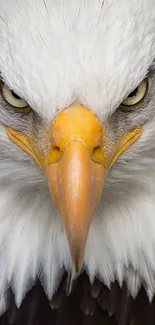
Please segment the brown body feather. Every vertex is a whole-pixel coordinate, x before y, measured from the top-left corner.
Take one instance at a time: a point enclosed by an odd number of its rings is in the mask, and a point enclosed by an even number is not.
[[[90,284],[87,275],[83,274],[77,279],[69,296],[66,293],[66,277],[64,277],[57,292],[51,301],[48,300],[39,282],[31,289],[25,298],[20,308],[18,310],[15,304],[13,295],[10,290],[8,294],[8,301],[9,307],[7,311],[0,319],[0,325],[83,325],[151,325],[155,325],[155,298],[150,305],[147,295],[142,287],[135,301],[130,295],[125,284],[121,289],[117,283],[113,283],[110,290],[100,282],[96,280],[93,285]]]

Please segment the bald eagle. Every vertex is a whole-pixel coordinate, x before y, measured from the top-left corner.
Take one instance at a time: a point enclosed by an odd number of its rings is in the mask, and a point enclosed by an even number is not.
[[[102,325],[155,325],[155,129],[155,0],[4,0],[0,0],[0,324],[7,325]]]

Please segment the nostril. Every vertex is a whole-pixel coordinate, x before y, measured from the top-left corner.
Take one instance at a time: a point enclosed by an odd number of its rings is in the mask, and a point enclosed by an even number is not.
[[[58,146],[54,146],[52,149],[51,153],[50,157],[51,155],[50,159],[54,162],[55,162],[59,160],[61,155],[61,151],[59,147]]]
[[[95,148],[94,146],[93,152],[93,156],[97,155],[98,153],[101,149],[100,150],[101,147],[100,146],[96,146]]]
[[[54,151],[60,154],[60,148],[57,146],[56,145],[53,149]]]
[[[95,147],[94,148],[92,154],[93,161],[94,160],[97,162],[102,162],[104,157],[103,148],[102,146],[97,146]]]

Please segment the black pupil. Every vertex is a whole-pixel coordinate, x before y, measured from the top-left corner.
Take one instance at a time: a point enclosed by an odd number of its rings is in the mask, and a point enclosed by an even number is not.
[[[130,93],[128,97],[132,97],[136,95],[138,90],[138,86],[134,91]]]
[[[18,100],[22,100],[21,99],[16,93],[13,92],[15,91],[11,91],[13,96]]]

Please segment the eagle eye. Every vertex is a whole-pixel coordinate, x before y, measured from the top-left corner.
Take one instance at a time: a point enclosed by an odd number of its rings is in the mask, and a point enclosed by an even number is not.
[[[18,96],[13,90],[9,89],[9,88],[5,83],[1,83],[1,93],[4,100],[9,106],[10,107],[17,112],[19,112],[28,113],[31,109],[27,102]]]
[[[125,110],[129,111],[134,109],[139,108],[140,105],[146,96],[148,92],[149,86],[149,77],[145,78],[135,90],[131,92],[127,98],[123,101],[120,107],[120,109],[125,111]]]

